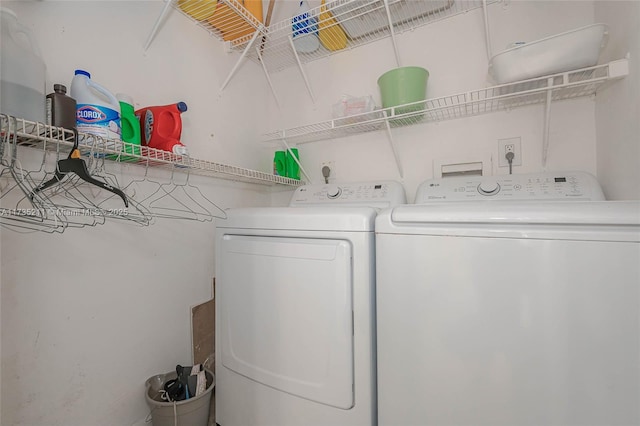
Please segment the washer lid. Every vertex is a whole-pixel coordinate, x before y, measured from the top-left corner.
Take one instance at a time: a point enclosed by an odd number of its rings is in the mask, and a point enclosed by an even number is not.
[[[376,218],[376,234],[419,234],[473,236],[487,235],[504,237],[535,238],[606,239],[625,241],[640,241],[640,201],[584,201],[568,202],[541,201],[536,203],[508,201],[481,201],[477,202],[444,202],[421,205],[407,205],[385,210]]]
[[[227,219],[217,221],[216,228],[268,229],[291,230],[353,231],[374,231],[376,211],[373,207],[285,207],[283,208],[247,208],[231,209],[227,211]]]

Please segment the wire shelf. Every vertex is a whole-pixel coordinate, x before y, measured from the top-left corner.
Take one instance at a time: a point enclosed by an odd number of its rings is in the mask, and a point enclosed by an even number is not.
[[[113,161],[152,167],[171,169],[187,173],[223,179],[268,185],[276,185],[298,186],[303,183],[298,180],[240,167],[178,155],[165,151],[133,144],[118,140],[106,139],[94,135],[79,133],[79,149],[84,156],[103,157]],[[74,135],[72,131],[22,119],[0,114],[0,121],[2,125],[0,136],[6,136],[7,131],[15,134],[19,145],[52,151],[71,151],[73,144]],[[9,122],[15,120],[15,125],[8,126]]]
[[[177,10],[222,42],[230,42],[232,50],[242,50],[257,30],[264,31],[263,23],[258,19],[239,0],[171,0],[171,5]],[[253,0],[253,4],[262,8],[261,2]]]
[[[536,104],[544,103],[549,92],[552,100],[562,100],[594,95],[600,86],[610,80],[621,78],[628,74],[628,61],[624,59],[606,64],[528,80],[500,85],[478,90],[426,100],[318,123],[277,131],[264,135],[264,141],[276,141],[284,139],[289,142],[298,144],[328,139],[345,137],[357,134],[380,130],[386,128],[387,124],[392,128],[424,123],[454,119],[493,112],[509,110],[513,108]]]
[[[246,57],[259,64],[263,63],[268,72],[276,72],[297,65],[297,56],[303,64],[391,36],[389,22],[383,0],[335,0],[311,9],[303,19],[289,18],[266,27],[245,7],[249,0],[244,0],[245,6],[236,0],[219,0],[212,16],[207,8],[216,0],[172,0],[172,6],[222,42],[229,42],[232,51],[244,51],[256,31],[260,31],[261,40],[259,49],[249,49]],[[482,0],[389,0],[389,13],[394,33],[399,34],[412,29],[482,7]],[[488,5],[500,0],[488,0]]]

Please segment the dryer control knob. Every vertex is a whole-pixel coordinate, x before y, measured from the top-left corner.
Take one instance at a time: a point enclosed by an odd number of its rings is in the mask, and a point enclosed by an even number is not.
[[[327,194],[328,198],[333,199],[337,198],[341,195],[342,191],[340,187],[336,186],[332,186],[327,189]]]
[[[478,192],[483,195],[493,195],[498,193],[500,189],[500,186],[497,181],[493,180],[489,180],[487,181],[481,182],[478,186]]]

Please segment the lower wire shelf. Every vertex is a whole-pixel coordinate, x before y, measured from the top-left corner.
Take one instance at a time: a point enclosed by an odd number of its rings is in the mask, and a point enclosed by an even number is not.
[[[266,185],[282,185],[296,187],[302,185],[302,181],[260,171],[178,155],[170,152],[133,144],[118,140],[107,139],[97,136],[83,133],[79,133],[79,149],[83,155],[104,157],[112,161],[174,170],[192,174],[236,181]],[[5,114],[0,114],[0,136],[16,137],[19,146],[29,146],[50,151],[69,149],[73,146],[74,133],[69,130],[10,116]]]
[[[486,88],[407,104],[303,126],[276,131],[263,135],[265,141],[279,141],[284,139],[291,143],[299,144],[330,139],[341,138],[373,131],[383,130],[388,126],[394,128],[424,123],[441,121],[506,110],[534,104],[544,104],[550,92],[552,101],[571,99],[595,94],[598,88],[608,81],[624,77],[628,74],[628,59],[622,59],[597,66],[516,82]]]

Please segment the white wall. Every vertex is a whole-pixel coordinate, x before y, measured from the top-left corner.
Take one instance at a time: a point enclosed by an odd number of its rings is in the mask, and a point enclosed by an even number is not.
[[[496,160],[499,138],[522,137],[523,165],[514,169],[514,173],[576,169],[596,173],[594,109],[593,99],[585,99],[554,103],[552,107],[549,158],[545,168],[542,162],[543,104],[506,112],[441,122],[416,125],[395,130],[393,134],[405,172],[404,183],[410,200],[419,182],[432,177],[433,161],[492,157]],[[335,54],[327,60],[313,62],[304,66],[318,101],[312,103],[297,69],[286,70],[272,77],[283,107],[279,112],[272,103],[272,130],[282,127],[293,127],[331,119],[331,106],[345,93],[355,96],[372,94],[377,104],[381,104],[377,81],[380,75],[396,66],[390,39],[385,39],[348,52]],[[430,71],[427,89],[427,98],[451,95],[492,85],[487,72],[488,63],[484,38],[482,11],[478,9],[399,35],[398,43],[402,65],[422,66]],[[593,2],[553,1],[512,1],[488,6],[493,52],[497,53],[514,41],[529,41],[593,23],[594,19]],[[321,182],[321,163],[334,160],[337,181],[355,181],[375,178],[400,179],[385,132],[373,132],[353,137],[317,142],[300,145],[301,156],[315,181]],[[492,168],[492,174],[505,174],[509,171],[495,162]]]
[[[189,307],[209,298],[214,256],[213,223],[163,221],[144,229],[115,222],[101,227],[69,230],[62,235],[20,234],[0,229],[2,360],[2,425],[24,425],[129,425],[146,416],[142,383],[149,376],[190,360]],[[148,52],[141,51],[163,2],[4,2],[35,32],[48,66],[47,91],[56,83],[70,83],[75,68],[85,68],[104,86],[133,96],[137,106],[165,104],[183,99],[190,107],[184,118],[183,140],[196,157],[267,171],[271,168],[273,147],[258,144],[262,132],[330,119],[332,105],[344,93],[357,96],[371,93],[380,105],[377,76],[396,66],[388,39],[305,66],[318,101],[312,104],[297,70],[292,69],[272,75],[284,108],[278,110],[270,97],[260,68],[247,62],[220,96],[217,90],[238,57],[222,53],[222,45],[181,15],[172,12]],[[404,184],[411,200],[418,182],[433,176],[433,160],[497,157],[497,138],[522,136],[523,166],[514,168],[516,173],[542,170],[542,105],[507,112],[408,127],[393,131],[405,170]],[[580,169],[599,174],[610,196],[637,199],[638,166],[629,158],[621,169],[607,164],[609,158],[634,155],[636,146],[625,141],[638,135],[637,120],[616,119],[617,112],[598,111],[592,98],[553,104],[548,170]],[[429,69],[428,97],[448,95],[489,86],[481,12],[477,10],[398,36],[402,65],[418,65]],[[631,2],[610,9],[592,2],[515,1],[489,6],[494,53],[511,41],[539,38],[610,17],[621,29],[612,40],[636,40],[629,46],[610,45],[607,57],[614,60],[627,51],[637,52],[637,3]],[[337,180],[399,179],[385,134],[380,132],[343,139],[300,145],[301,158],[315,181],[321,181],[320,163],[334,159]],[[196,180],[208,197],[223,206],[282,204],[288,199],[285,191],[271,195],[262,187],[203,178]],[[637,118],[637,64],[631,77],[611,85],[607,102],[635,106]],[[606,140],[624,120],[619,147],[612,151]],[[626,186],[625,176],[635,179],[635,187]],[[508,173],[494,164],[491,171],[496,174]]]
[[[596,3],[595,13],[597,21],[609,23],[610,27],[609,47],[603,59],[618,59],[629,55],[629,75],[623,80],[612,85],[598,95],[596,105],[598,176],[608,199],[640,199],[640,119],[640,45],[640,3],[632,1],[602,1]]]
[[[1,307],[2,409],[0,423],[5,426],[73,426],[132,425],[147,416],[143,385],[147,377],[191,362],[190,307],[210,299],[214,265],[214,222],[179,221],[164,219],[147,228],[113,222],[93,228],[69,229],[62,234],[22,234],[0,228],[1,258]],[[114,91],[131,94],[138,107],[185,101],[190,109],[183,115],[183,140],[195,157],[266,171],[271,169],[272,153],[257,143],[261,130],[266,127],[261,101],[267,94],[262,73],[256,65],[246,64],[221,96],[217,90],[238,56],[223,53],[222,45],[180,14],[172,13],[146,53],[141,49],[164,2],[2,2],[2,6],[11,7],[36,36],[47,64],[47,90],[51,92],[54,82],[69,86],[75,68],[90,70],[95,80]],[[262,186],[191,176],[209,199],[223,207],[271,204],[269,188]],[[2,207],[10,207],[12,200],[4,197]]]

